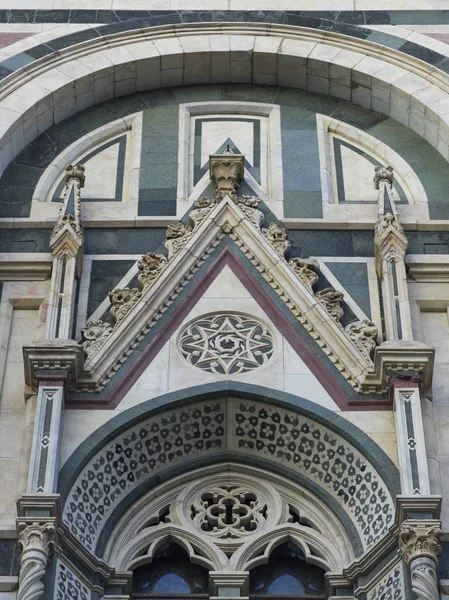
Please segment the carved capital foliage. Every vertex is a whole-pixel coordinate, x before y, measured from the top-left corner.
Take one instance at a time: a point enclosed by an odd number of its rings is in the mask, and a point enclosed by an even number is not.
[[[136,288],[124,288],[122,289],[115,289],[108,294],[112,305],[110,311],[112,317],[117,324],[121,322],[141,297],[141,292]]]
[[[269,227],[262,229],[262,233],[265,238],[273,248],[279,256],[283,258],[289,249],[291,245],[288,238],[287,230],[283,227],[275,223],[271,223]]]
[[[138,261],[137,266],[141,273],[138,277],[138,280],[144,289],[154,281],[167,265],[167,260],[165,256],[149,252],[148,252]]]
[[[82,344],[84,351],[88,356],[96,352],[98,349],[112,333],[113,329],[112,325],[110,323],[100,320],[96,322],[88,321],[82,331],[83,338],[84,340]]]
[[[81,164],[76,165],[69,165],[66,167],[65,178],[66,183],[68,183],[74,179],[78,181],[80,185],[80,187],[84,187],[85,179],[85,167]]]
[[[386,167],[379,165],[375,167],[375,174],[373,180],[375,189],[379,189],[380,185],[382,181],[386,182],[390,187],[393,185],[394,178],[394,174],[393,169],[391,166]]]
[[[332,288],[326,288],[316,293],[316,296],[318,300],[329,314],[338,322],[339,322],[344,313],[344,309],[340,306],[344,298],[344,294]]]
[[[364,321],[358,321],[351,323],[345,327],[345,331],[350,338],[354,343],[358,349],[367,359],[371,360],[372,354],[376,346],[376,340],[378,332],[377,328],[374,323],[367,319],[362,320]]]
[[[404,521],[401,526],[400,533],[400,545],[402,554],[405,561],[409,564],[417,557],[428,557],[436,561],[441,557],[441,547],[440,543],[441,533],[440,521]]]
[[[291,267],[294,272],[303,283],[308,287],[311,292],[313,292],[313,288],[318,280],[319,264],[315,259],[291,258],[288,263]]]
[[[48,556],[54,542],[55,530],[54,522],[42,522],[20,523],[19,521],[18,530],[18,542],[19,548],[22,554],[29,550],[36,550],[41,552]]]
[[[210,175],[211,180],[215,183],[217,198],[220,200],[228,195],[235,200],[235,190],[239,187],[239,183],[243,177],[244,171],[244,155],[223,154],[221,155],[211,155],[209,159]]]

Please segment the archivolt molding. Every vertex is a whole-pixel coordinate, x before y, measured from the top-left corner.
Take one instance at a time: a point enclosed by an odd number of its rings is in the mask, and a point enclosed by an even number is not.
[[[145,486],[168,469],[190,464],[192,459],[216,461],[227,454],[237,454],[238,460],[256,461],[262,459],[275,468],[281,466],[307,481],[309,486],[346,514],[364,550],[372,546],[393,526],[394,505],[391,494],[372,463],[347,441],[324,426],[291,410],[270,406],[257,402],[229,398],[192,403],[146,418],[119,434],[91,458],[71,486],[64,507],[64,521],[73,535],[91,552],[95,552],[104,527],[115,509],[140,486]],[[174,511],[172,521],[185,523],[185,514]],[[201,537],[206,540],[209,536],[218,546],[227,544],[204,532]],[[201,535],[193,522],[189,530]],[[240,544],[237,537],[232,539],[232,548]],[[165,514],[159,502],[157,515]],[[314,536],[320,532],[310,528],[310,535]],[[326,526],[321,522],[319,527],[324,534]]]
[[[238,77],[241,83],[242,68],[233,72],[233,53],[237,51],[240,65],[242,49],[248,53],[246,82],[258,83],[261,74],[264,81],[316,91],[323,90],[322,74],[324,65],[332,64],[339,67],[338,86],[340,98],[343,91],[348,99],[389,115],[407,126],[422,128],[422,121],[429,122],[429,127],[424,127],[424,137],[447,158],[449,115],[447,109],[448,75],[418,59],[374,43],[335,33],[282,25],[247,23],[228,23],[212,24],[197,23],[149,28],[115,34],[78,44],[42,58],[24,67],[2,81],[0,88],[0,103],[2,150],[1,171],[33,139],[52,125],[97,102],[136,91],[189,83],[232,82]],[[274,72],[264,73],[252,68],[258,63],[257,57],[268,53],[279,55]],[[179,80],[168,79],[173,75],[164,71],[164,59],[176,55],[179,64]],[[126,63],[135,63],[137,76],[125,84],[119,69]],[[416,106],[422,106],[422,119],[410,119],[408,107],[412,96],[416,101]],[[365,75],[363,99],[357,93],[359,75]],[[197,67],[207,61],[213,66],[204,70]],[[100,77],[110,73],[111,68],[117,71],[112,78]],[[223,47],[230,60],[223,60]],[[371,98],[366,99],[366,90],[371,91]]]

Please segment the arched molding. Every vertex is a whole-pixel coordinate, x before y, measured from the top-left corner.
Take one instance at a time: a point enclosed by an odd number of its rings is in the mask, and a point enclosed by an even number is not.
[[[166,542],[173,542],[182,547],[187,553],[191,562],[199,565],[209,570],[222,570],[226,568],[229,562],[224,552],[199,535],[178,525],[170,524],[163,524],[157,527],[144,529],[123,548],[118,562],[114,565],[117,571],[126,571],[133,570],[152,561],[159,548]]]
[[[240,82],[284,85],[337,96],[388,115],[416,131],[448,158],[449,124],[449,76],[431,65],[393,49],[370,42],[331,32],[265,23],[199,23],[148,28],[114,34],[72,46],[33,62],[4,79],[0,86],[0,102],[1,172],[27,144],[53,124],[99,102],[137,91],[175,85]],[[410,118],[411,108],[423,118]]]
[[[303,552],[307,562],[321,568],[326,571],[339,572],[346,563],[342,561],[343,545],[337,540],[330,540],[326,542],[318,538],[317,534],[306,527],[285,524],[263,535],[252,543],[242,547],[231,557],[230,564],[231,569],[237,571],[249,571],[268,562],[272,553],[278,546],[287,542],[292,542]]]
[[[395,494],[399,491],[397,470],[379,447],[357,428],[328,410],[295,396],[247,385],[226,383],[223,387],[218,384],[185,390],[153,400],[131,409],[112,419],[86,440],[66,463],[60,475],[60,489],[65,503],[64,518],[71,532],[92,551],[102,555],[107,536],[109,518],[116,521],[135,500],[157,484],[181,473],[190,472],[202,466],[232,461],[243,464],[259,465],[268,471],[281,472],[322,498],[340,518],[349,533],[357,555],[373,544],[392,524]],[[355,510],[356,498],[371,498],[364,511]],[[272,432],[268,440],[263,430]],[[376,513],[367,519],[373,509]]]
[[[219,565],[215,564],[214,569],[247,570],[267,560],[272,550],[280,543],[291,540],[298,544],[311,562],[328,571],[340,571],[354,560],[355,554],[347,531],[336,515],[322,499],[305,488],[278,474],[249,466],[233,463],[227,463],[203,468],[182,476],[173,478],[140,498],[122,516],[110,535],[103,558],[109,565],[119,570],[133,568],[154,551],[153,546],[158,540],[157,531],[163,540],[168,532],[183,531],[182,536],[211,562],[215,561],[217,554],[210,549],[221,549],[226,560]],[[245,489],[255,494],[256,501],[267,500],[265,522],[249,532],[221,538],[216,536],[216,532],[199,531],[192,517],[192,506],[196,498],[208,489],[211,493],[224,486],[230,489]],[[149,548],[147,555],[142,556],[142,547]],[[204,545],[200,547],[197,539],[199,535]],[[297,522],[293,522],[292,510],[297,517]]]

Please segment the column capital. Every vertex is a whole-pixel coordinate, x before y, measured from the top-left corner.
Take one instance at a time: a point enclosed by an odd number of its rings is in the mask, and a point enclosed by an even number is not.
[[[43,519],[35,518],[17,518],[18,545],[22,555],[29,551],[37,551],[44,554],[48,557],[55,542],[56,522],[56,518],[49,518]]]
[[[210,155],[209,160],[209,166],[210,178],[215,184],[217,198],[220,200],[228,195],[235,200],[235,191],[239,186],[239,184],[244,174],[244,155],[239,155],[230,153]]]
[[[75,382],[83,371],[84,365],[84,353],[82,348],[75,340],[58,338],[57,339],[43,340],[23,347],[25,378],[26,384],[35,391],[38,389],[39,371],[44,371],[47,377],[50,371],[60,379],[67,379],[69,383]]]
[[[399,532],[399,540],[401,552],[405,561],[409,566],[414,559],[422,557],[426,557],[438,562],[442,552],[440,543],[441,533],[441,523],[437,520],[407,520],[401,524]]]

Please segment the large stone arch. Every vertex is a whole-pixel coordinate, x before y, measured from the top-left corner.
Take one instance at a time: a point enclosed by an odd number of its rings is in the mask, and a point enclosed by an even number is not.
[[[108,99],[141,90],[197,83],[237,83],[274,84],[333,95],[388,115],[416,131],[448,158],[449,128],[449,107],[448,102],[449,76],[434,66],[399,51],[365,40],[336,33],[307,28],[265,23],[204,23],[153,27],[121,32],[70,46],[27,65],[4,79],[0,85],[0,104],[1,172],[22,149],[50,126],[90,106]]]
[[[130,504],[157,485],[174,477],[212,464],[227,463],[247,464],[280,474],[320,497],[339,518],[351,539],[357,557],[379,540],[393,526],[395,497],[400,488],[398,471],[389,458],[367,435],[341,417],[313,403],[292,395],[244,384],[224,383],[200,386],[161,396],[123,412],[93,433],[73,454],[61,471],[59,485],[63,503],[64,520],[70,530],[90,551],[102,557],[111,529]]]

